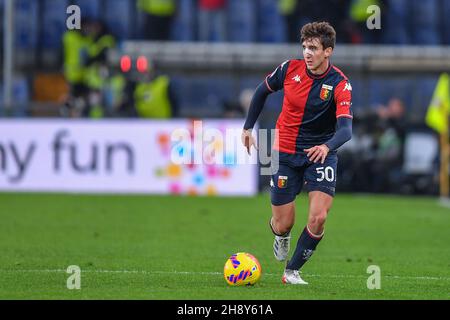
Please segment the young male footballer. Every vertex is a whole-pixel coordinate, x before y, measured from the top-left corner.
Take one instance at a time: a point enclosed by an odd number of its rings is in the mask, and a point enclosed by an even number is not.
[[[286,261],[290,247],[290,236],[295,220],[295,199],[303,187],[309,194],[309,215],[308,222],[299,238],[292,258],[288,261],[281,282],[288,284],[307,284],[300,276],[299,271],[312,255],[324,235],[324,226],[335,195],[337,161],[337,149],[352,138],[352,87],[347,77],[330,62],[336,42],[336,32],[328,22],[314,22],[304,26],[301,31],[301,38],[304,59],[293,59],[284,62],[258,86],[253,97],[242,135],[243,143],[249,154],[252,146],[256,147],[256,143],[252,134],[252,130],[269,94],[284,89],[284,99],[282,109],[277,122],[275,143],[273,147],[279,154],[278,172],[273,169],[271,188],[272,215],[270,226],[275,236],[273,247],[275,258],[280,261]]]

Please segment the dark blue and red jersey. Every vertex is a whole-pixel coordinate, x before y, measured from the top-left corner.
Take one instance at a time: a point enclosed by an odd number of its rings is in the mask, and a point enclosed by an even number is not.
[[[308,70],[304,60],[288,60],[282,64],[271,74],[266,78],[265,83],[270,93],[284,89],[284,97],[282,109],[276,125],[277,133],[274,148],[279,151],[292,154],[299,153],[308,148],[325,143],[333,137],[336,131],[337,118],[344,117],[353,118],[352,107],[352,87],[347,77],[337,68],[330,64],[329,68],[321,75],[314,75]]]

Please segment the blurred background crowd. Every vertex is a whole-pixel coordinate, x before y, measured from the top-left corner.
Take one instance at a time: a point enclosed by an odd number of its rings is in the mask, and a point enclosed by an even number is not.
[[[163,119],[180,117],[223,118],[244,118],[250,103],[254,87],[278,65],[249,72],[215,70],[213,65],[207,71],[179,70],[158,65],[151,55],[134,56],[126,54],[125,44],[131,41],[179,43],[193,45],[230,43],[250,45],[265,44],[276,46],[297,45],[300,58],[299,29],[306,23],[319,20],[329,21],[336,29],[338,45],[358,45],[380,50],[385,46],[406,47],[414,46],[416,51],[423,52],[430,47],[444,48],[450,45],[450,1],[442,0],[209,0],[15,0],[14,5],[14,57],[13,106],[6,106],[0,101],[0,115],[4,117],[127,118]],[[354,139],[341,150],[340,189],[349,191],[436,194],[438,189],[436,174],[438,154],[432,157],[428,169],[421,172],[408,172],[407,167],[411,151],[408,147],[409,132],[433,133],[424,124],[424,117],[439,75],[435,70],[416,72],[378,72],[374,70],[342,70],[350,77],[354,91],[354,110],[355,114]],[[283,99],[282,92],[269,97],[260,122],[261,128],[273,128]],[[82,24],[81,30],[67,30],[67,9],[71,4],[81,7]],[[372,31],[366,27],[367,9],[371,5],[380,6],[382,29]],[[2,17],[5,0],[0,0],[0,8]],[[113,52],[118,59],[111,63]],[[262,180],[261,188],[267,184]]]

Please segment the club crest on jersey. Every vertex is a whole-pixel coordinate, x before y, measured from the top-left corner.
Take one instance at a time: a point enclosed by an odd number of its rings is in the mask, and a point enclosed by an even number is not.
[[[287,188],[288,177],[286,176],[279,176],[278,179],[278,188],[283,189]]]
[[[333,90],[333,86],[331,86],[324,84],[322,87],[320,94],[320,98],[325,101],[329,100],[331,95],[331,91]]]

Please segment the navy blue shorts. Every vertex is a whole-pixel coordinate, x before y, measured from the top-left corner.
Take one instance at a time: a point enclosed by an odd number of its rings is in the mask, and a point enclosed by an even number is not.
[[[311,162],[307,157],[307,153],[295,154],[294,155],[281,152],[279,154],[279,161],[278,172],[276,172],[276,165],[272,164],[272,171],[273,173],[271,181],[271,201],[274,206],[279,206],[293,202],[304,186],[307,192],[320,191],[334,197],[335,195],[338,158],[336,152],[328,154],[324,164]]]

